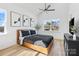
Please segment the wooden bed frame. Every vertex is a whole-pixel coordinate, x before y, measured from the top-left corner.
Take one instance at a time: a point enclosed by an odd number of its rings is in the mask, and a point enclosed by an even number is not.
[[[43,53],[47,55],[50,51],[51,47],[53,44],[53,39],[52,41],[47,48],[41,47],[42,46],[32,45],[34,44],[24,42],[23,46],[29,48],[30,48],[39,52]],[[19,37],[19,31],[20,31],[22,30],[17,30],[16,35],[17,33],[17,44],[21,43],[20,42]]]

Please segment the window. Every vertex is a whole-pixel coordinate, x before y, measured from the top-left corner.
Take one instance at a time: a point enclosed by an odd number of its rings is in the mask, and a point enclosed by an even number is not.
[[[6,18],[7,14],[6,10],[2,9],[0,9],[0,35],[6,34],[6,24],[7,16]]]

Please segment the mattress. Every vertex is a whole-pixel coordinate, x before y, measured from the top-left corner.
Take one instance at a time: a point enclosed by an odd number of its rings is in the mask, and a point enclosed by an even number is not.
[[[41,43],[44,43],[47,48],[51,41],[53,40],[53,37],[52,36],[48,36],[48,35],[30,35],[30,36],[24,37],[24,39],[23,42],[27,42],[33,44],[38,41],[41,42],[40,45]],[[43,44],[41,46],[44,47]],[[42,41],[42,42],[41,41]]]

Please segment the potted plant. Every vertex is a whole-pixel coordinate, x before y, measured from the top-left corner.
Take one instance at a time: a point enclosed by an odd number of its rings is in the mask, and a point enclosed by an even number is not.
[[[51,24],[52,23],[48,22],[44,25],[44,29],[46,30],[50,30],[50,26]]]
[[[36,24],[35,27],[36,31],[37,29],[37,35],[38,33],[38,32],[41,27],[41,25],[40,24]]]
[[[76,35],[77,29],[74,25],[71,29],[73,33],[73,40],[76,40]]]

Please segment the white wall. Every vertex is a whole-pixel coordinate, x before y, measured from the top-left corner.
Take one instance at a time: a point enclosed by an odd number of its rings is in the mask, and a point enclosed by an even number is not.
[[[60,4],[54,4],[55,11],[51,12],[48,12],[48,14],[43,14],[38,17],[39,21],[38,19],[38,23],[43,25],[44,21],[46,20],[50,20],[54,18],[57,19],[55,18],[60,19],[59,30],[57,31],[44,31],[43,27],[42,25],[42,29],[39,30],[39,33],[46,35],[51,35],[55,38],[58,39],[62,39],[63,41],[64,37],[64,33],[68,33],[69,31],[69,24],[67,23],[69,23],[68,19],[69,5],[70,4],[64,4],[58,3]]]
[[[20,14],[29,15],[27,16],[34,18],[32,17],[36,17],[29,12],[28,11],[17,6],[17,4],[0,4],[0,8],[2,8],[6,10],[7,12],[7,21],[6,26],[7,30],[7,34],[3,35],[0,35],[0,49],[3,49],[15,44],[16,44],[16,30],[19,29],[30,29],[26,27],[11,27],[10,24],[10,11],[14,11],[20,13]]]

